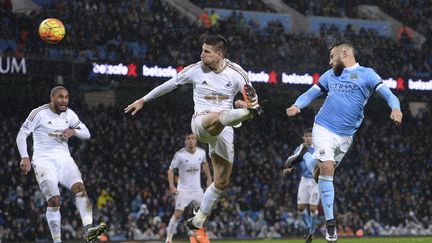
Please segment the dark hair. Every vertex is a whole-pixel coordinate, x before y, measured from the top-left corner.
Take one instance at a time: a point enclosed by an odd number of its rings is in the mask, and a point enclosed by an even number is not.
[[[336,42],[330,46],[329,50],[330,52],[333,48],[343,45],[345,45],[349,47],[353,50],[353,54],[355,55],[356,54],[356,50],[351,42],[347,41],[340,41]]]
[[[50,93],[50,97],[54,97],[60,90],[64,90],[69,91],[63,86],[56,86],[53,88],[52,89]]]
[[[303,133],[304,134],[308,133],[312,133],[312,129],[310,128],[308,128],[304,130]]]
[[[206,44],[214,46],[224,54],[227,52],[228,46],[228,42],[225,37],[224,37],[221,35],[210,35],[206,37],[205,38],[203,42]]]
[[[189,133],[186,133],[184,137],[186,138],[191,135],[197,136],[192,132],[187,132]]]

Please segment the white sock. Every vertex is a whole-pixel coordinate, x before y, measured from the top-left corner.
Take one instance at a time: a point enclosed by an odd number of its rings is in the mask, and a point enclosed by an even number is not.
[[[241,122],[251,118],[253,116],[252,115],[248,109],[234,109],[230,110],[226,110],[221,112],[220,117],[219,119],[222,125],[227,126],[234,126],[240,124]]]
[[[87,196],[82,196],[85,194],[81,192],[80,192],[76,194],[75,201],[76,206],[80,213],[82,221],[84,227],[88,225],[92,225],[93,221],[92,210],[92,205],[89,200]]]
[[[196,227],[201,228],[202,228],[205,221],[210,214],[212,210],[220,199],[222,197],[223,191],[216,188],[215,187],[213,182],[207,189],[204,194],[202,202],[200,206],[200,208],[197,213],[194,217],[192,222]]]
[[[177,226],[179,219],[177,219],[173,216],[172,216],[169,222],[169,224],[167,228],[167,235],[166,242],[172,242],[173,235],[175,234]]]
[[[61,222],[60,207],[47,207],[46,213],[46,217],[50,230],[54,243],[58,243],[61,242]]]

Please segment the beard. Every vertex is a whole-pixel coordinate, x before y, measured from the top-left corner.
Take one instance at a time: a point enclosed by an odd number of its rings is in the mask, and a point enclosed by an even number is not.
[[[67,107],[67,106],[66,104],[66,108],[63,109],[59,104],[56,104],[54,107],[54,108],[57,113],[61,113],[66,111]]]
[[[345,67],[343,63],[340,61],[338,62],[337,63],[335,67],[333,67],[334,74],[339,77],[342,73]]]

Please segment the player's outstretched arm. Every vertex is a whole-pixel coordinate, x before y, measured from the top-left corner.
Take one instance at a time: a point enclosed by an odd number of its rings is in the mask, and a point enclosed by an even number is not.
[[[295,116],[296,114],[300,113],[301,109],[309,105],[312,101],[318,97],[323,93],[318,85],[313,85],[310,89],[297,98],[296,102],[290,107],[286,110],[288,116]]]
[[[390,115],[390,119],[398,126],[400,125],[402,121],[403,115],[400,109],[400,103],[397,97],[392,93],[388,87],[383,84],[381,84],[378,88],[377,86],[377,91],[383,99],[385,99],[392,110],[391,114]]]

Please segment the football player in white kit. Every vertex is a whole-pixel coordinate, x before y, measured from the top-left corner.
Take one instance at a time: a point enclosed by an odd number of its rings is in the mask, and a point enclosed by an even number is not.
[[[228,187],[234,158],[234,146],[233,141],[234,137],[233,126],[238,126],[244,121],[261,114],[262,110],[258,103],[258,98],[249,80],[248,75],[240,66],[225,58],[228,43],[225,38],[219,35],[211,35],[206,38],[202,46],[201,61],[186,67],[174,77],[155,88],[142,98],[137,100],[125,108],[125,113],[130,112],[134,115],[148,102],[175,89],[184,84],[193,84],[194,113],[191,122],[192,132],[196,135],[198,140],[209,145],[209,153],[213,167],[214,182],[206,189],[200,208],[195,216],[188,221],[188,227],[196,233],[202,228],[205,221],[222,196],[224,190]],[[237,93],[242,91],[244,100],[236,100],[235,105],[236,109],[233,108],[234,98]]]
[[[48,206],[46,212],[46,217],[54,243],[61,242],[61,224],[59,183],[70,190],[74,194],[76,207],[78,208],[84,228],[84,237],[88,242],[92,242],[107,229],[107,225],[103,223],[96,227],[92,226],[93,220],[91,203],[88,198],[79,169],[72,158],[69,151],[68,144],[68,139],[75,136],[81,139],[90,139],[90,134],[88,128],[79,119],[75,112],[68,108],[69,94],[66,88],[61,86],[56,86],[51,91],[49,103],[32,110],[18,133],[16,140],[19,152],[21,156],[20,168],[25,175],[30,171],[32,166],[40,188],[47,201]],[[32,133],[33,137],[34,150],[31,163],[28,155],[26,138]]]
[[[167,229],[167,234],[166,243],[171,243],[176,230],[177,225],[186,207],[191,204],[194,208],[198,208],[202,201],[203,195],[203,190],[201,186],[201,165],[207,179],[207,187],[211,185],[212,181],[212,178],[206,158],[206,154],[205,150],[197,146],[197,139],[195,135],[191,133],[186,135],[185,140],[185,147],[176,152],[168,170],[168,180],[171,193],[175,196],[175,211],[169,222]],[[177,187],[174,184],[174,170],[177,169],[179,173]]]

